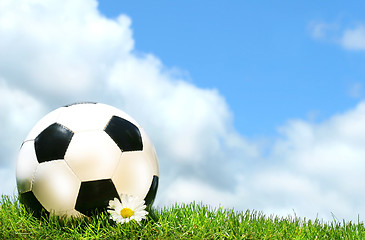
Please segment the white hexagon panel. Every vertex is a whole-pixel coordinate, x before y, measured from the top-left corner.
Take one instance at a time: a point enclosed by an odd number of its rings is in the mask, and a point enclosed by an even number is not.
[[[70,166],[81,181],[88,181],[111,178],[118,164],[122,152],[114,141],[103,131],[96,130],[94,131],[76,132],[71,141],[65,154],[64,158],[68,165]]]

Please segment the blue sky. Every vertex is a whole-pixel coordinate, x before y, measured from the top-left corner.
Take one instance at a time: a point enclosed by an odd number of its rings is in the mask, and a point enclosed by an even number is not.
[[[160,207],[180,202],[201,202],[215,206],[231,207],[237,210],[253,209],[267,214],[286,215],[295,213],[301,217],[333,220],[333,214],[339,219],[364,221],[365,175],[365,28],[364,1],[337,1],[325,2],[309,1],[295,2],[222,1],[146,1],[48,0],[21,1],[1,0],[0,6],[0,140],[0,194],[16,194],[16,160],[21,143],[37,121],[47,113],[61,106],[80,101],[97,101],[117,107],[131,115],[146,131],[154,143],[159,158],[160,180],[155,206]]]
[[[351,95],[351,89],[357,84],[363,85],[365,78],[365,58],[363,52],[345,50],[337,43],[344,29],[356,27],[360,23],[365,22],[363,11],[365,3],[361,1],[331,1],[331,3],[314,1],[268,1],[264,3],[259,1],[160,1],[156,2],[142,1],[114,1],[104,0],[99,3],[99,10],[108,17],[116,17],[122,12],[132,17],[132,25],[136,51],[150,52],[158,56],[166,66],[179,68],[185,72],[193,83],[202,88],[216,88],[226,99],[233,114],[235,127],[243,134],[252,137],[277,135],[276,129],[289,119],[298,118],[307,119],[317,122],[356,105],[364,95],[363,89],[356,97]],[[314,26],[323,22],[329,26],[325,36],[317,38],[313,36]]]

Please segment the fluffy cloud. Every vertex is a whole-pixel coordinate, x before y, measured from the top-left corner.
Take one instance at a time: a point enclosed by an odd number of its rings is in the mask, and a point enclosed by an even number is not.
[[[13,171],[16,153],[23,138],[34,122],[47,112],[57,107],[73,102],[87,100],[104,102],[119,107],[134,116],[144,127],[153,139],[159,156],[162,175],[160,189],[167,189],[176,176],[189,176],[205,184],[209,184],[219,189],[234,188],[234,174],[230,174],[234,161],[254,157],[258,154],[255,146],[236,133],[232,126],[232,115],[223,97],[215,89],[201,89],[188,82],[176,72],[165,68],[157,57],[147,54],[133,54],[134,42],[130,26],[131,22],[129,17],[122,15],[115,19],[107,19],[98,13],[96,1],[69,1],[56,2],[32,1],[16,4],[12,1],[3,1],[0,11],[0,35],[5,37],[0,38],[0,71],[2,96],[1,111],[3,115],[1,129],[3,139],[15,136],[11,142],[1,142],[2,154],[2,168],[8,167]],[[236,173],[240,168],[234,168]]]
[[[127,56],[133,48],[134,44],[130,27],[131,22],[129,18],[123,15],[115,20],[110,20],[101,16],[97,10],[97,3],[93,1],[79,1],[75,3],[71,1],[54,2],[50,1],[30,1],[26,2],[2,1],[0,12],[0,48],[3,57],[0,58],[0,71],[3,78],[9,79],[12,85],[31,92],[48,101],[53,98],[54,107],[65,99],[83,98],[93,96],[102,90],[105,76],[116,58],[122,58]]]
[[[9,87],[5,81],[0,78],[0,94],[1,98],[0,105],[0,122],[1,128],[0,135],[0,139],[3,139],[0,144],[2,151],[0,151],[0,167],[5,166],[10,163],[11,163],[14,158],[19,147],[19,141],[21,144],[23,133],[29,129],[35,122],[40,113],[44,112],[41,103],[25,92]]]
[[[2,183],[0,186],[0,194],[5,193],[11,194],[15,193],[15,176],[14,172],[16,156],[25,133],[37,120],[40,114],[44,112],[44,110],[41,103],[25,92],[21,90],[9,87],[6,81],[0,77],[0,134],[0,139],[2,139],[0,143],[0,182]]]
[[[276,173],[270,177],[268,182],[272,183],[278,180],[278,184],[266,189],[274,188],[281,185],[281,189],[289,188],[285,192],[288,196],[287,200],[288,206],[297,206],[293,209],[300,209],[309,214],[319,213],[330,218],[329,212],[333,212],[337,216],[350,216],[355,220],[357,215],[365,210],[359,202],[365,195],[365,187],[362,183],[364,179],[363,169],[365,169],[365,151],[363,147],[365,143],[365,126],[362,124],[365,119],[365,103],[360,103],[356,108],[342,114],[337,115],[319,124],[312,124],[299,120],[291,121],[280,130],[282,134],[282,139],[277,141],[274,147],[271,157],[272,161],[281,161],[280,166],[286,166],[285,169],[275,168],[269,172],[266,176]],[[284,170],[283,174],[278,173]],[[284,179],[280,176],[286,176]]]
[[[162,70],[161,62],[152,56],[147,55],[145,59],[129,59],[123,62],[118,62],[111,72],[110,82],[110,88],[114,90],[114,95],[123,97],[122,101],[125,109],[138,119],[140,119],[143,126],[151,133],[152,137],[158,147],[158,152],[161,157],[161,168],[168,167],[167,173],[188,175],[191,174],[215,181],[217,186],[231,187],[232,179],[229,174],[219,174],[219,172],[227,173],[230,163],[227,159],[233,161],[238,158],[239,151],[241,160],[257,156],[257,150],[255,146],[249,143],[235,132],[232,127],[232,117],[224,100],[216,90],[200,89],[182,79],[177,78]]]
[[[314,39],[327,41],[335,43],[340,45],[344,48],[350,50],[358,50],[362,51],[365,50],[365,24],[360,24],[353,28],[349,29],[344,29],[342,32],[339,24],[314,21],[309,23],[309,31],[311,35]]]
[[[238,209],[254,209],[262,211],[266,214],[276,214],[284,216],[291,215],[304,216],[313,219],[317,217],[331,221],[334,217],[338,220],[345,219],[355,221],[359,218],[364,221],[363,213],[365,208],[361,202],[365,195],[364,175],[365,163],[365,151],[363,147],[365,143],[365,102],[361,102],[355,108],[348,111],[334,116],[320,123],[315,124],[300,120],[290,120],[279,129],[280,137],[274,141],[270,148],[269,154],[258,156],[254,162],[235,163],[241,167],[241,172],[235,172],[234,187],[226,189],[214,187],[213,182],[207,185],[198,180],[191,178],[179,178],[170,185],[164,196],[167,200],[176,201],[185,201],[200,200],[216,206],[221,205]]]
[[[341,39],[341,45],[347,49],[354,50],[365,50],[365,25],[360,25],[355,28],[345,30]]]
[[[89,0],[79,1],[19,1],[0,1],[0,91],[0,138],[8,141],[0,141],[0,180],[13,179],[7,184],[0,184],[0,193],[12,194],[15,187],[14,176],[15,158],[21,142],[33,124],[47,112],[57,107],[80,100],[100,101],[121,108],[133,116],[146,130],[155,144],[160,162],[161,182],[156,202],[160,206],[177,202],[202,201],[216,206],[220,204],[240,210],[253,209],[279,214],[292,214],[293,209],[299,216],[316,217],[317,213],[330,220],[332,211],[338,218],[357,219],[357,214],[365,211],[361,201],[364,197],[363,176],[365,153],[363,149],[365,142],[365,103],[360,103],[356,108],[333,117],[321,123],[315,124],[299,120],[288,121],[279,131],[281,135],[268,146],[263,146],[237,133],[233,126],[233,117],[225,100],[216,89],[200,89],[175,71],[166,68],[156,56],[141,53],[135,54],[130,17],[122,15],[115,19],[109,19],[98,13],[96,1]],[[315,31],[319,38],[323,29],[319,28]]]

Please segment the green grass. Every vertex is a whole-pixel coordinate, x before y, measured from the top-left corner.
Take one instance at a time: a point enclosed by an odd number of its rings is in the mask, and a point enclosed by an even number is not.
[[[61,220],[55,217],[44,217],[40,219],[34,217],[24,209],[23,205],[14,198],[7,196],[2,196],[0,202],[0,239],[365,239],[365,228],[363,223],[330,222],[326,223],[318,220],[314,221],[290,217],[283,218],[274,216],[266,216],[262,213],[253,211],[237,212],[231,209],[213,208],[199,204],[183,204],[157,210],[152,208],[148,218],[139,225],[135,222],[119,225],[110,220],[107,214],[96,215],[89,219],[79,220],[81,219]]]

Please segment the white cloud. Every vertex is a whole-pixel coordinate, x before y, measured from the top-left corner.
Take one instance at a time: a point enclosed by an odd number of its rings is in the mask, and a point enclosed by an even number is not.
[[[5,79],[0,78],[0,150],[0,183],[0,194],[5,193],[11,194],[15,193],[15,160],[22,141],[25,136],[26,132],[37,120],[44,111],[41,103],[25,92],[8,86]]]
[[[1,142],[0,175],[2,179],[13,176],[16,156],[22,140],[36,120],[48,111],[62,105],[81,100],[101,101],[119,107],[132,115],[146,129],[156,146],[160,162],[161,178],[156,203],[162,205],[177,201],[202,201],[215,205],[220,204],[240,210],[250,209],[263,210],[268,213],[293,214],[292,209],[300,215],[314,218],[318,214],[331,220],[331,211],[340,218],[357,219],[357,214],[365,211],[362,201],[365,191],[363,174],[365,154],[363,147],[365,143],[365,103],[361,103],[354,109],[317,124],[296,120],[290,121],[280,128],[281,137],[265,148],[270,150],[264,153],[259,144],[249,140],[237,133],[233,126],[233,117],[223,97],[214,89],[201,89],[169,69],[155,56],[147,54],[135,55],[130,18],[122,15],[115,19],[107,19],[98,12],[96,2],[91,0],[77,1],[34,1],[20,2],[0,1],[0,91],[0,138],[10,140]],[[0,193],[13,194],[14,182],[1,186]],[[320,26],[313,33],[320,38],[324,31]]]
[[[339,220],[344,219],[357,221],[359,214],[360,220],[364,220],[363,212],[365,208],[361,202],[365,195],[365,177],[364,173],[365,165],[365,124],[365,102],[361,102],[356,108],[334,116],[320,123],[315,124],[300,120],[291,120],[280,128],[281,137],[277,139],[271,147],[271,153],[254,163],[242,163],[241,167],[243,171],[239,173],[235,172],[234,187],[227,189],[218,189],[211,183],[207,186],[198,181],[181,178],[174,180],[168,189],[168,194],[163,196],[172,201],[179,201],[201,200],[217,206],[220,202],[225,206],[243,210],[252,209],[262,211],[267,214],[292,215],[305,216],[314,220],[317,216],[326,220],[333,220],[333,215]],[[218,199],[212,202],[212,198]],[[227,197],[226,201],[221,199]]]
[[[349,28],[342,30],[341,29],[338,23],[329,23],[317,21],[313,21],[308,24],[310,34],[314,39],[319,40],[327,41],[333,43],[341,45],[344,48],[350,50],[361,50],[359,51],[365,50],[365,24],[359,24],[353,28]]]
[[[52,98],[61,101],[65,98],[71,99],[75,96],[93,96],[100,88],[106,74],[116,58],[126,57],[133,48],[134,43],[130,26],[131,22],[129,18],[123,15],[115,20],[106,19],[100,15],[96,8],[97,4],[95,1],[62,1],[58,2],[48,1],[29,1],[25,2],[3,1],[3,5],[0,10],[0,32],[1,36],[0,49],[4,57],[0,58],[0,71],[2,76],[11,80],[12,85],[31,91],[46,99]]]
[[[223,97],[215,89],[201,89],[188,82],[174,70],[166,69],[158,58],[152,55],[134,54],[131,21],[127,16],[122,15],[113,20],[104,17],[98,13],[95,1],[69,1],[55,2],[33,1],[25,2],[19,5],[9,1],[2,2],[0,13],[0,35],[5,37],[0,38],[0,75],[3,79],[5,91],[10,94],[3,95],[7,102],[11,102],[14,91],[23,97],[25,106],[38,106],[31,110],[30,116],[41,118],[40,113],[68,103],[83,100],[97,100],[117,106],[134,116],[145,128],[155,143],[160,159],[161,173],[166,175],[165,181],[161,181],[160,189],[168,188],[170,180],[179,176],[190,176],[206,184],[213,184],[214,188],[234,188],[234,173],[240,170],[238,166],[233,172],[231,166],[241,159],[256,157],[258,153],[255,145],[249,142],[235,132],[232,125],[232,116]],[[11,133],[17,135],[13,142],[4,147],[4,154],[17,155],[14,146],[19,147],[22,138],[30,127],[26,118],[20,118],[17,124],[8,117],[8,121],[2,126],[8,128],[3,137],[9,137]],[[23,116],[26,112],[5,104],[0,110],[10,116]],[[12,165],[7,158],[2,158],[6,166]],[[16,124],[23,126],[15,132]]]
[[[14,169],[9,170],[8,168],[1,168],[0,166],[0,182],[2,183],[0,186],[0,196],[3,194],[11,195],[15,195],[17,192],[16,188],[15,183],[16,182],[14,173],[12,170]]]
[[[163,204],[168,205],[175,205],[173,204],[178,203],[203,202],[204,204],[208,204],[214,207],[224,206],[225,207],[233,207],[235,202],[237,201],[236,197],[232,192],[225,190],[220,190],[211,185],[201,181],[199,179],[185,178],[178,178],[173,181],[163,193],[162,199],[168,199],[163,201]],[[161,200],[161,196],[159,199]]]
[[[345,30],[341,39],[341,43],[344,48],[351,50],[365,50],[365,25],[360,25],[355,28]]]
[[[342,114],[337,115],[319,124],[312,124],[299,120],[291,121],[281,129],[283,135],[283,139],[277,141],[271,158],[277,161],[281,161],[280,166],[285,166],[286,172],[288,172],[297,179],[302,179],[304,184],[297,183],[300,198],[304,200],[309,206],[293,204],[299,206],[295,209],[301,209],[307,212],[316,211],[330,219],[330,211],[339,216],[350,216],[354,219],[365,210],[358,202],[365,196],[365,190],[363,169],[365,169],[365,151],[363,147],[365,143],[365,126],[362,124],[365,119],[365,102],[359,104],[356,108]],[[283,188],[290,187],[294,181],[290,180],[283,184]],[[291,190],[286,193],[292,193],[296,191]],[[300,190],[304,186],[305,191]]]
[[[15,153],[19,148],[23,137],[25,137],[25,132],[34,125],[41,113],[45,113],[41,103],[27,93],[17,89],[12,88],[7,85],[5,80],[0,78],[0,94],[1,98],[0,105],[0,124],[1,128],[0,135],[0,150],[0,166],[7,165],[6,163],[13,160],[16,155]]]

